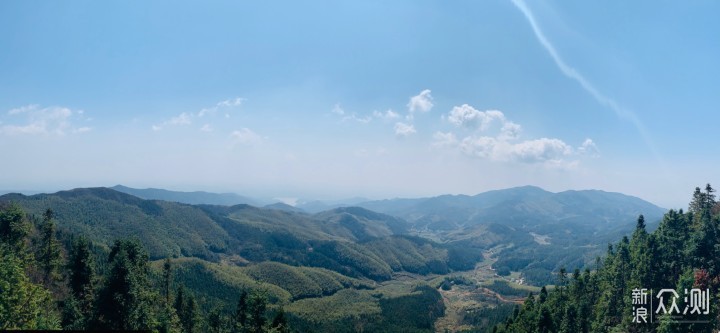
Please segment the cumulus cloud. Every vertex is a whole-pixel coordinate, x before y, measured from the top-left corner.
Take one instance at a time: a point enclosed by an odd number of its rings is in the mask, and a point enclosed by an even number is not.
[[[505,122],[505,117],[503,113],[496,110],[480,111],[467,104],[463,104],[462,106],[454,106],[447,118],[449,122],[455,125],[475,129],[485,130],[494,121]]]
[[[592,155],[597,153],[597,149],[592,139],[586,139],[579,147],[575,148],[561,140],[556,138],[545,138],[525,140],[520,140],[522,128],[519,124],[509,121],[503,112],[495,110],[480,111],[466,104],[452,108],[446,118],[450,123],[458,127],[472,130],[471,134],[459,140],[453,132],[435,132],[433,147],[451,147],[456,148],[466,155],[493,161],[508,162],[517,162],[529,164],[542,164],[552,167],[573,167],[579,162],[574,159],[581,155]]]
[[[431,90],[425,89],[417,95],[411,97],[409,103],[407,104],[408,110],[411,114],[418,112],[427,112],[431,110],[434,105],[433,102],[433,98],[431,95]]]
[[[262,137],[253,131],[247,128],[242,128],[239,130],[233,131],[230,136],[234,143],[244,145],[256,145],[262,142]]]
[[[72,123],[75,121],[89,119],[83,117],[81,110],[74,111],[68,108],[56,106],[42,108],[38,105],[28,105],[22,107],[9,110],[3,118],[6,121],[0,122],[0,134],[7,135],[57,135],[62,136],[68,133],[81,133],[90,131],[92,128],[85,126],[77,127]]]
[[[398,137],[406,137],[412,134],[416,133],[416,131],[413,125],[400,122],[397,122],[394,127],[395,135]]]
[[[512,122],[510,121],[505,121],[500,131],[500,136],[502,139],[509,140],[520,138],[519,137],[522,129],[520,125]]]

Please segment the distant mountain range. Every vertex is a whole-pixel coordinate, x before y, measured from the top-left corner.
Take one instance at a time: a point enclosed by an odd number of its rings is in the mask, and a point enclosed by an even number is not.
[[[142,199],[171,201],[176,202],[190,204],[206,204],[230,206],[240,204],[245,204],[256,205],[260,204],[257,200],[253,199],[233,193],[214,193],[201,191],[185,192],[153,188],[141,189],[132,188],[121,185],[117,185],[110,188],[114,190],[132,195]]]
[[[446,195],[428,198],[414,199],[398,199],[363,202],[356,205],[371,210],[404,218],[419,228],[433,230],[455,230],[481,224],[500,223],[508,226],[535,227],[546,228],[551,225],[564,226],[570,225],[588,227],[596,231],[610,229],[630,224],[642,213],[650,221],[659,219],[666,210],[653,204],[638,198],[622,194],[596,190],[568,191],[553,193],[534,186],[526,186],[486,192],[472,196],[462,195]]]

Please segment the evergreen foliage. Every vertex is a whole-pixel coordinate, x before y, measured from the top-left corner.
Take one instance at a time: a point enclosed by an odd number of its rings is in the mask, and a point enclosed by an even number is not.
[[[595,272],[576,270],[565,284],[561,276],[554,291],[548,293],[544,287],[538,297],[530,296],[521,309],[509,317],[506,322],[495,327],[495,332],[712,332],[719,328],[717,299],[720,288],[720,280],[716,278],[720,272],[720,228],[720,216],[712,211],[717,205],[712,187],[708,184],[703,192],[696,187],[688,212],[671,210],[665,214],[657,230],[647,233],[644,216],[640,215],[631,238],[624,237],[617,244],[609,244],[605,260],[599,261]],[[681,316],[685,323],[666,315],[657,315],[653,323],[633,323],[632,290],[644,288],[656,292],[666,288],[676,290],[680,297],[677,305],[683,307],[683,292],[695,288],[710,289],[710,315],[687,314]],[[670,299],[665,299],[664,305],[669,308]],[[648,293],[648,298],[656,296]]]

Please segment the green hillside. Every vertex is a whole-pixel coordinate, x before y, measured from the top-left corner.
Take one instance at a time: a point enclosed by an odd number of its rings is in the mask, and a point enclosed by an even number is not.
[[[529,297],[522,307],[518,309],[501,324],[494,328],[493,332],[714,332],[720,328],[716,298],[720,289],[720,282],[717,277],[720,271],[720,205],[715,200],[714,190],[708,185],[704,192],[697,188],[687,212],[671,210],[665,214],[659,226],[655,231],[648,233],[644,217],[638,217],[632,237],[623,237],[619,242],[608,245],[606,255],[597,261],[596,270],[575,271],[568,275],[564,270],[558,275],[555,289],[549,293],[543,288],[538,296]],[[692,300],[693,288],[706,294],[707,303],[698,298]],[[671,295],[660,299],[661,290],[669,290],[679,296],[675,301]],[[679,306],[674,312],[672,303]],[[642,292],[647,295],[643,301]]]

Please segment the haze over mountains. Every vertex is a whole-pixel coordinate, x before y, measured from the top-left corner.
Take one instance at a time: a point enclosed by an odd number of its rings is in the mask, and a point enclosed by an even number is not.
[[[357,275],[389,278],[395,268],[403,269],[402,262],[390,265],[386,262],[372,269],[361,265],[337,262],[336,258],[318,261],[306,252],[319,241],[363,247],[359,253],[376,250],[364,243],[404,235],[425,239],[442,248],[492,250],[499,258],[493,266],[504,271],[517,271],[526,275],[529,282],[536,284],[552,283],[552,273],[562,266],[582,267],[603,251],[607,243],[631,231],[639,214],[643,214],[651,227],[657,223],[665,210],[641,199],[621,194],[592,190],[552,193],[537,187],[527,186],[487,192],[472,196],[462,195],[446,195],[428,198],[365,201],[352,204],[311,202],[307,205],[292,206],[282,203],[263,205],[258,200],[231,193],[180,192],[157,189],[135,189],[119,185],[112,188],[77,189],[50,194],[24,196],[11,194],[0,197],[4,201],[17,201],[29,211],[39,215],[42,209],[51,208],[57,212],[61,225],[73,232],[90,232],[108,246],[114,238],[138,235],[147,245],[152,256],[158,258],[165,256],[168,248],[173,249],[171,255],[197,257],[215,261],[230,257],[243,262],[262,260],[277,260],[285,263],[334,267],[343,272]],[[453,262],[453,258],[445,257],[441,272],[456,264],[468,268],[467,264]]]
[[[0,196],[0,203],[17,202],[34,222],[48,209],[53,209],[59,234],[63,240],[82,235],[90,240],[102,258],[117,239],[137,238],[148,251],[151,261],[171,257],[177,268],[176,280],[201,298],[201,305],[209,308],[220,304],[230,312],[241,290],[260,288],[266,292],[273,303],[286,305],[294,326],[317,330],[321,323],[337,319],[347,328],[357,324],[352,318],[375,316],[372,322],[401,327],[409,325],[428,331],[443,309],[433,308],[440,298],[435,284],[458,274],[473,275],[479,265],[491,265],[500,277],[513,273],[527,284],[538,286],[555,283],[555,273],[562,267],[572,270],[590,265],[605,249],[608,243],[631,232],[639,214],[644,214],[649,225],[656,225],[664,210],[639,198],[600,191],[569,191],[554,193],[530,186],[487,192],[473,196],[447,195],[429,198],[365,201],[350,205],[314,203],[314,208],[339,206],[318,212],[282,203],[261,206],[254,200],[239,195],[202,192],[178,192],[156,189],[139,190],[116,185],[112,188],[81,188],[49,194],[24,195],[15,193]],[[393,312],[387,305],[407,306],[408,302],[435,309],[403,324],[392,324]],[[331,319],[325,311],[314,311],[328,306],[343,309]],[[419,281],[436,281],[429,288],[416,286]],[[341,308],[350,304],[363,304],[359,307]]]

